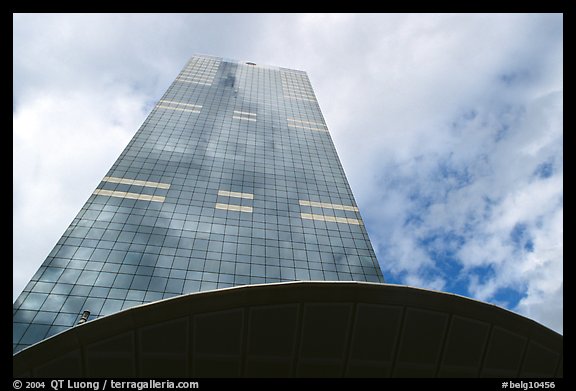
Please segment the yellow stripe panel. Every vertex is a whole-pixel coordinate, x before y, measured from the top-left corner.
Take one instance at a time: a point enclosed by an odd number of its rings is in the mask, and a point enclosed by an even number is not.
[[[335,204],[320,202],[301,200],[299,200],[299,204],[302,206],[318,207],[323,208],[327,208],[339,210],[353,211],[358,212],[359,210],[357,207],[348,205]]]
[[[219,196],[223,196],[248,199],[253,199],[254,195],[250,193],[233,192],[224,190],[219,190],[218,193]]]
[[[215,206],[216,209],[226,210],[244,212],[252,213],[253,209],[252,207],[246,206],[234,205],[230,204],[216,203]]]
[[[107,182],[123,184],[150,187],[164,189],[170,189],[170,184],[166,183],[161,183],[149,181],[144,181],[140,180],[123,178],[115,177],[111,177],[105,176],[103,181]]]
[[[301,218],[304,219],[323,221],[330,222],[344,223],[358,225],[362,225],[361,221],[357,219],[341,217],[329,216],[315,214],[301,213]]]
[[[102,189],[96,189],[93,194],[97,195],[133,199],[146,201],[163,202],[165,201],[165,197],[161,196],[156,196],[144,194],[134,193],[119,191],[114,191]]]

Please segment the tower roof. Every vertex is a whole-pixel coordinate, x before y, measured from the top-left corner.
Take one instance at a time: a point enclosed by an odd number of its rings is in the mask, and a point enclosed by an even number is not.
[[[290,282],[246,286],[189,294],[131,308],[72,328],[24,350],[14,356],[14,377],[60,377],[368,377],[563,377],[563,337],[538,323],[502,308],[456,295],[404,286],[361,282]]]

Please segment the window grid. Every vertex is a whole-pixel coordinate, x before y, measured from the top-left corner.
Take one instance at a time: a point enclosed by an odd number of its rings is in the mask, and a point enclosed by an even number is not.
[[[14,305],[14,352],[75,325],[84,309],[91,310],[90,320],[144,303],[183,294],[248,284],[301,280],[347,280],[383,282],[382,274],[311,85],[305,73],[275,67],[253,66],[212,57],[194,56],[166,92],[98,186],[101,191],[140,194],[132,198],[92,194]]]

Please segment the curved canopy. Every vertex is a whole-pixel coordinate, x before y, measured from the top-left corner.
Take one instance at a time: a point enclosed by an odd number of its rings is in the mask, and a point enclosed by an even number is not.
[[[17,377],[350,377],[563,377],[563,336],[531,320],[499,307],[451,294],[397,285],[354,282],[292,282],[275,284],[252,285],[184,295],[136,307],[77,326],[21,351],[13,357],[13,375]]]

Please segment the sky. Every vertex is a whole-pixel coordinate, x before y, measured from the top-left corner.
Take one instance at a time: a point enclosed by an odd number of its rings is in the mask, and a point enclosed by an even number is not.
[[[308,73],[387,282],[459,294],[507,308],[563,333],[563,16],[559,14],[14,14],[13,27],[13,297],[14,301],[187,60],[195,53],[303,70]]]

